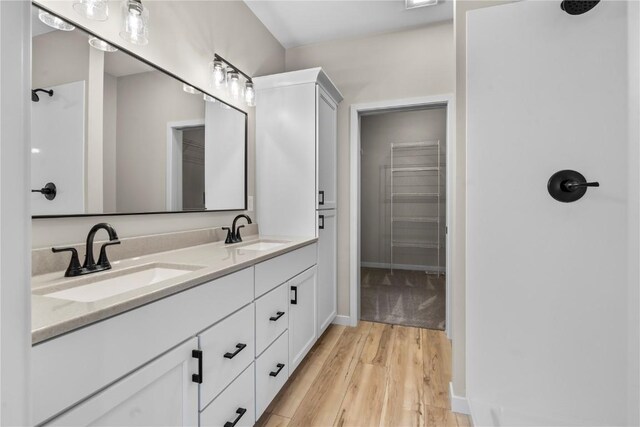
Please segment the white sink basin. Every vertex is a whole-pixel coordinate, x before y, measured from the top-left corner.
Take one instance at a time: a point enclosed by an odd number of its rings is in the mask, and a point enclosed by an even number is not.
[[[201,267],[183,266],[173,266],[158,264],[150,264],[141,268],[114,272],[108,277],[92,281],[87,284],[75,286],[70,288],[43,295],[45,296],[60,299],[82,302],[93,302],[133,290],[145,287],[159,282],[187,274]],[[91,280],[88,276],[86,280]]]
[[[259,242],[247,245],[238,249],[246,250],[255,251],[262,251],[271,250],[279,247],[284,245],[290,242],[278,241],[259,241]]]

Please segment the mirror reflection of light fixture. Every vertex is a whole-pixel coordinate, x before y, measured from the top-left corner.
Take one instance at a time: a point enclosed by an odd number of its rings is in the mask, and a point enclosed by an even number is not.
[[[106,52],[115,52],[119,50],[115,47],[109,44],[103,40],[96,37],[91,37],[88,39],[88,43],[93,47],[99,50]]]
[[[247,81],[245,85],[245,89],[244,94],[246,104],[250,107],[254,107],[255,105],[255,98],[256,96],[254,87],[252,81]]]
[[[241,95],[241,88],[240,83],[239,74],[236,70],[229,68],[227,71],[227,77],[230,95],[234,100],[238,100]]]
[[[52,28],[59,30],[66,31],[73,31],[76,27],[58,17],[50,13],[43,10],[39,10],[38,17],[40,21]]]
[[[422,7],[427,6],[433,6],[438,4],[439,0],[405,0],[405,5],[406,9],[410,9]]]
[[[203,97],[204,101],[213,103],[216,102],[216,99],[213,97],[207,94],[203,94]]]
[[[143,6],[141,0],[125,0],[123,3],[123,26],[120,35],[123,39],[133,44],[140,45],[144,45],[148,44],[148,9]]]
[[[211,64],[211,68],[213,83],[215,87],[221,87],[226,81],[226,70],[221,60],[214,60]]]
[[[183,91],[187,93],[197,95],[195,94],[200,94],[202,93],[193,87],[185,83],[183,85]]]
[[[104,21],[108,19],[108,4],[107,0],[76,0],[73,5],[73,9],[79,14],[84,17],[91,20],[100,21]]]

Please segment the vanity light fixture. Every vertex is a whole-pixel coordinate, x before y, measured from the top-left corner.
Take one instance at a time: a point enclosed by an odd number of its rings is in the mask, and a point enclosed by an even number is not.
[[[109,53],[118,51],[118,49],[103,40],[96,37],[91,37],[88,39],[88,43],[93,47],[97,49],[105,52],[109,52]]]
[[[140,45],[144,45],[148,44],[148,20],[149,14],[148,9],[143,6],[141,0],[124,0],[123,5],[123,26],[120,35],[123,39],[133,44]]]
[[[183,83],[183,91],[187,93],[197,95],[195,94],[200,94],[202,93],[193,87],[185,83]]]
[[[73,5],[73,9],[79,14],[84,17],[91,20],[100,21],[104,21],[108,19],[108,4],[107,0],[76,0]]]
[[[216,58],[211,64],[211,68],[213,83],[215,87],[220,87],[226,83],[226,70],[222,61]]]
[[[52,28],[59,30],[66,31],[73,31],[76,27],[72,25],[58,17],[50,13],[43,10],[39,10],[38,17],[40,21]]]
[[[210,63],[213,83],[217,88],[223,87],[225,83],[229,94],[234,100],[241,100],[245,102],[247,106],[252,107],[256,106],[256,92],[251,77],[223,58],[219,54],[214,54],[214,60]],[[241,78],[244,78],[244,84],[242,84]]]
[[[412,9],[427,6],[433,6],[438,4],[439,0],[405,0],[405,5],[406,9]]]
[[[254,83],[250,80],[245,83],[245,88],[244,95],[246,104],[250,107],[254,107],[255,105],[255,101],[256,97],[255,90],[253,84]]]

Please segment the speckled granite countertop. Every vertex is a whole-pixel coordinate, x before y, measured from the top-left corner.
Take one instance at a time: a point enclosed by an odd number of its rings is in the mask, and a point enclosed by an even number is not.
[[[262,236],[253,236],[242,243],[227,245],[222,242],[216,242],[116,261],[112,263],[112,270],[71,278],[64,278],[64,271],[32,276],[32,345],[124,312],[251,266],[277,256],[316,242],[317,238],[301,238]],[[143,287],[92,302],[80,302],[49,297],[45,295],[62,289],[66,289],[121,275],[143,268],[150,264],[188,270],[186,274]],[[244,247],[262,240],[287,242],[273,249],[259,251],[242,249]]]

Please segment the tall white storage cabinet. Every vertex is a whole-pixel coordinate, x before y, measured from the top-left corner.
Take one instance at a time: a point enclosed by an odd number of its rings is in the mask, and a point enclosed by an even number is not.
[[[257,217],[261,233],[282,236],[318,236],[318,252],[317,279],[315,298],[315,322],[316,336],[320,335],[337,315],[337,244],[336,214],[337,204],[337,105],[343,98],[339,91],[320,67],[304,70],[253,78],[257,93],[256,120],[256,151]]]

